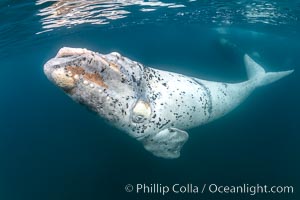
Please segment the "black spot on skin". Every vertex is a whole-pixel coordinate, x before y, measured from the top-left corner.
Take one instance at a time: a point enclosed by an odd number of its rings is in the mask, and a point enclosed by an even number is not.
[[[163,124],[158,128],[161,129],[165,126],[171,121],[169,120]]]
[[[174,133],[176,131],[173,129],[168,129],[170,133]]]
[[[136,80],[134,76],[132,74],[132,81],[135,82],[136,82]]]

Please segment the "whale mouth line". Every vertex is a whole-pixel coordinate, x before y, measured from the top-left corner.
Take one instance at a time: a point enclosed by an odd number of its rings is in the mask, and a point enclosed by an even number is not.
[[[67,64],[81,57],[77,56],[79,55],[68,55],[70,56],[59,57],[55,56],[57,57],[51,58],[45,65],[45,67],[46,69],[48,65],[49,69],[51,67],[55,67],[57,68],[62,66],[63,65],[69,65]]]

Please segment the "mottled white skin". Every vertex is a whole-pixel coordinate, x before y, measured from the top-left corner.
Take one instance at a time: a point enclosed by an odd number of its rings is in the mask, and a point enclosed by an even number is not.
[[[44,67],[45,74],[52,82],[61,88],[74,100],[86,106],[91,110],[97,113],[112,125],[124,131],[144,144],[145,149],[160,157],[167,158],[176,158],[180,156],[180,151],[183,145],[188,140],[188,135],[185,130],[207,123],[223,116],[232,110],[236,107],[259,86],[265,85],[275,81],[291,73],[291,71],[271,73],[267,73],[256,63],[249,57],[245,55],[245,61],[247,69],[249,80],[239,83],[225,83],[208,81],[186,76],[179,74],[146,67],[141,64],[124,57],[117,53],[113,53],[105,55],[96,53],[85,49],[63,48],[58,52],[56,57],[47,62]],[[95,74],[100,75],[104,85],[96,81],[88,79],[84,74],[72,73],[67,70],[67,66],[83,69],[86,74]]]
[[[255,86],[249,81],[236,84],[232,84],[207,81],[185,76],[178,74],[159,70],[151,69],[161,76],[161,80],[154,79],[149,81],[150,85],[149,89],[150,99],[154,95],[160,96],[152,102],[154,104],[156,112],[162,119],[171,121],[174,127],[185,130],[210,122],[226,114],[237,106],[254,90]],[[158,131],[154,125],[153,129]],[[167,83],[164,85],[161,83]]]

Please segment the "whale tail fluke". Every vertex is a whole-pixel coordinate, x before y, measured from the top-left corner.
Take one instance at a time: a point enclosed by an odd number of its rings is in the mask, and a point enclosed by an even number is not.
[[[262,67],[246,54],[244,57],[245,65],[246,65],[247,73],[249,80],[253,81],[256,86],[257,87],[267,85],[276,81],[292,73],[294,70],[283,71],[279,72],[266,72]]]

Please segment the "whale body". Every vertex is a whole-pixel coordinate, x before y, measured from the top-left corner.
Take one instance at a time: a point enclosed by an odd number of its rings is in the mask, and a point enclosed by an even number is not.
[[[148,67],[122,56],[118,52],[103,55],[86,49],[65,47],[60,49],[56,56],[48,61],[44,66],[44,71],[49,80],[62,89],[74,100],[95,112],[113,126],[125,132],[142,143],[147,150],[156,156],[166,158],[178,158],[182,147],[188,139],[188,134],[185,130],[210,122],[225,115],[236,107],[242,102],[257,88],[271,83],[291,74],[293,70],[278,72],[267,72],[258,64],[247,55],[243,56],[248,76],[248,80],[238,83],[226,83],[209,81]]]

